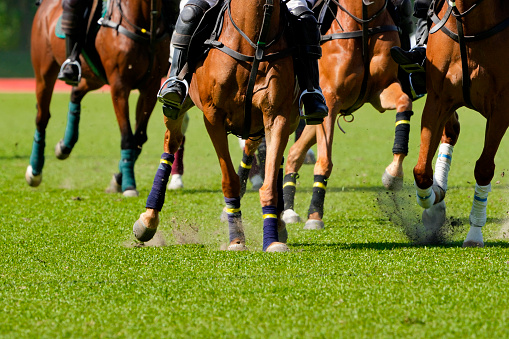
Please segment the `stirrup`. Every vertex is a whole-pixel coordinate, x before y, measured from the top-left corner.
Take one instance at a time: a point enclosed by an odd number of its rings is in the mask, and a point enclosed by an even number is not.
[[[328,110],[327,108],[327,113],[324,115],[306,115],[302,109],[303,105],[303,97],[308,94],[317,94],[320,98],[323,104],[326,105],[326,101],[324,96],[321,90],[314,89],[311,91],[305,89],[301,94],[299,98],[299,114],[301,118],[305,119],[309,119],[313,120],[317,119],[321,119],[325,118],[328,114]]]
[[[62,65],[59,72],[58,79],[62,80],[67,84],[73,86],[77,86],[81,80],[81,76],[82,72],[81,65],[77,60],[66,59]],[[62,73],[63,70],[67,65],[76,66],[78,70],[78,77],[77,81],[74,81],[70,79],[64,77]]]
[[[175,76],[167,79],[163,84],[158,92],[157,97],[159,102],[163,103],[163,114],[170,119],[175,120],[178,118],[181,108],[187,97],[189,90],[189,83],[185,80],[180,80]],[[167,90],[167,85],[169,82],[180,83],[185,86],[185,92],[181,102],[166,99],[164,96],[167,93],[163,93],[166,88]]]

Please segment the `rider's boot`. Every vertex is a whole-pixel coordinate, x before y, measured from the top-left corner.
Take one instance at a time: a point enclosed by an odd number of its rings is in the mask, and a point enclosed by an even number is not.
[[[320,37],[320,33],[316,19],[311,10],[304,6],[300,6],[289,10],[292,15],[291,21],[298,51],[294,58],[294,68],[300,88],[302,92],[298,103],[304,105],[304,112],[301,111],[301,118],[306,119],[307,124],[312,125],[321,124],[323,120],[328,114],[328,109],[319,84],[319,77],[318,60],[321,56]]]
[[[81,43],[77,37],[77,35],[66,35],[66,52],[67,58],[62,65],[60,71],[58,75],[58,79],[63,81],[67,84],[73,86],[77,86],[81,78],[81,65],[79,60],[79,56],[81,51]]]
[[[426,44],[428,32],[427,20],[419,18],[417,22],[417,27],[416,38],[417,44],[411,49],[407,51],[401,48],[396,46],[391,48],[391,56],[401,67],[404,70],[408,73],[425,72],[426,48]]]
[[[178,77],[187,61],[189,43],[204,14],[211,7],[205,0],[190,0],[183,8],[178,18],[172,38],[172,45],[174,49],[169,77],[164,83],[158,93],[158,99],[163,105],[163,111],[164,115],[171,119],[177,119],[183,103],[187,96],[192,73],[185,74],[185,77]]]

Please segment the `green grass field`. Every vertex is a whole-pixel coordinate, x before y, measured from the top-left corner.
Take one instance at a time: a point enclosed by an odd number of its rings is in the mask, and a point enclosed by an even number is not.
[[[187,137],[183,192],[168,192],[158,236],[160,246],[136,248],[131,226],[143,210],[162,151],[164,129],[159,105],[149,125],[149,138],[135,167],[140,198],[129,198],[104,193],[120,158],[120,136],[109,94],[91,94],[83,101],[80,138],[70,158],[62,162],[53,156],[54,144],[63,137],[68,94],[54,94],[46,144],[46,161],[41,187],[29,188],[24,179],[35,128],[35,97],[31,94],[0,94],[0,255],[0,338],[109,337],[171,338],[176,337],[235,337],[384,338],[401,337],[424,338],[493,338],[509,336],[509,242],[509,181],[503,173],[509,173],[509,137],[504,139],[496,159],[497,167],[488,207],[488,222],[484,229],[486,248],[461,249],[466,232],[474,187],[473,168],[482,148],[485,121],[479,114],[461,109],[462,134],[455,149],[447,198],[449,221],[446,241],[437,245],[416,244],[404,234],[418,221],[421,211],[415,203],[412,172],[419,148],[419,126],[423,100],[416,102],[411,134],[410,151],[405,163],[405,189],[395,196],[381,189],[381,176],[391,157],[395,113],[380,114],[368,107],[356,113],[354,122],[341,124],[348,134],[336,133],[333,174],[328,184],[323,231],[303,231],[303,224],[288,225],[290,253],[269,254],[261,252],[262,220],[258,194],[249,190],[242,203],[249,252],[235,253],[220,250],[228,242],[227,227],[218,220],[223,204],[220,168],[199,111],[193,109]],[[296,211],[305,216],[310,198],[313,168],[308,165],[302,168],[296,199]],[[233,136],[230,145],[236,165],[242,154]]]

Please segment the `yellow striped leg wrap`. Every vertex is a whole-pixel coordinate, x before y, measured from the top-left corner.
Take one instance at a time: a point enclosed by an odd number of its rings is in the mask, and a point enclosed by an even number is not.
[[[160,159],[160,163],[162,163],[166,164],[170,166],[172,166],[173,163],[169,161],[164,159]]]
[[[246,169],[251,169],[252,167],[251,163],[250,165],[248,165],[246,164],[242,161],[241,160],[240,166]]]
[[[277,215],[275,214],[263,214],[263,219],[272,218],[277,218]]]

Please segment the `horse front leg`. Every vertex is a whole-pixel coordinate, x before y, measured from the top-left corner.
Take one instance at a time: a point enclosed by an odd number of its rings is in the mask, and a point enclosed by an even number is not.
[[[318,153],[317,161],[314,170],[314,178],[313,191],[308,213],[308,219],[305,224],[304,229],[311,230],[318,230],[324,228],[324,223],[322,219],[324,214],[324,205],[327,183],[333,168],[332,155],[332,146],[334,134],[334,130],[337,113],[330,108],[329,114],[324,120],[322,124],[316,126],[316,134]],[[334,102],[328,102],[331,107],[335,107]]]
[[[303,222],[298,214],[294,211],[294,200],[296,192],[296,182],[299,177],[298,172],[305,160],[308,151],[316,142],[316,125],[306,125],[297,141],[292,146],[289,151],[288,158],[285,167],[285,174],[283,182],[284,209],[282,217],[286,224]]]
[[[79,124],[81,112],[81,102],[85,95],[90,91],[98,88],[102,86],[102,84],[98,83],[89,84],[87,79],[83,78],[77,87],[73,87],[71,93],[68,109],[66,126],[64,136],[55,146],[55,155],[58,159],[63,160],[67,159],[70,155],[73,148],[78,140],[79,134]]]
[[[255,140],[250,139],[246,140],[245,145],[243,149],[243,156],[240,164],[237,173],[239,177],[241,187],[240,190],[240,196],[242,197],[245,193],[247,186],[247,182],[255,160],[255,153],[261,143],[264,138],[259,138],[261,139]]]
[[[487,118],[484,147],[480,157],[477,161],[475,166],[474,175],[476,180],[475,191],[471,210],[469,218],[470,228],[462,247],[484,247],[483,235],[481,231],[486,222],[487,217],[486,213],[486,209],[488,201],[488,195],[491,190],[491,181],[494,175],[495,167],[494,159],[503,137],[509,125],[509,115],[502,109],[498,111],[495,109],[487,114]]]
[[[287,238],[286,225],[281,218],[284,206],[283,197],[283,157],[285,148],[287,144],[290,131],[290,125],[287,118],[281,115],[277,115],[272,122],[265,122],[265,128],[267,148],[267,155],[265,165],[265,178],[263,186],[259,190],[264,222],[263,227],[263,251],[270,252],[281,252],[290,251],[286,243]]]
[[[392,148],[393,158],[392,163],[387,166],[382,177],[382,183],[386,189],[395,191],[401,189],[403,185],[403,179],[404,175],[403,168],[403,161],[408,153],[408,147],[410,127],[410,119],[413,114],[411,99],[402,90],[401,86],[398,82],[394,82],[382,91],[379,97],[382,110],[392,109],[396,109],[395,135],[393,149]]]
[[[141,214],[139,218],[135,223],[133,227],[133,232],[136,238],[143,242],[149,241],[153,237],[157,230],[159,223],[159,212],[162,210],[165,200],[166,187],[172,170],[172,166],[175,158],[174,154],[178,149],[183,139],[182,128],[182,122],[185,115],[181,115],[177,120],[170,120],[164,116],[164,121],[167,128],[164,138],[164,152],[161,156],[160,162],[154,179],[150,194],[147,199],[145,212]]]

